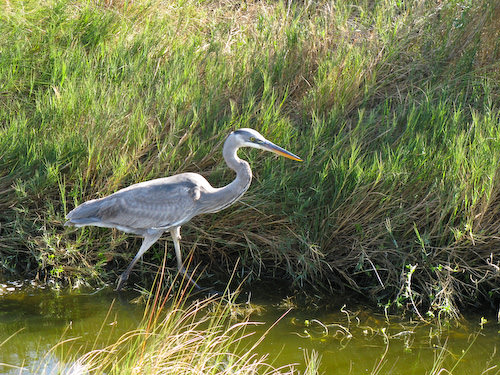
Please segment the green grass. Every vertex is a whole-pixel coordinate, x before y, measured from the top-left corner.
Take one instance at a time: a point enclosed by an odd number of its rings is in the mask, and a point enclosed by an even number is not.
[[[172,299],[167,296],[157,296],[149,301],[151,305],[145,314],[144,320],[136,330],[125,333],[121,338],[104,348],[97,348],[78,356],[70,362],[73,368],[98,374],[259,374],[298,374],[292,365],[276,368],[268,357],[256,354],[255,350],[266,335],[256,338],[252,345],[248,344],[249,338],[255,332],[248,332],[255,323],[249,322],[249,316],[235,320],[233,314],[235,309],[234,300],[208,299],[185,304],[185,296],[180,295]],[[319,364],[319,358],[306,358],[309,367]]]
[[[2,269],[59,281],[88,282],[113,281],[136,251],[140,241],[113,231],[101,229],[67,230],[62,227],[65,213],[83,201],[105,195],[132,183],[186,171],[201,172],[216,187],[234,178],[221,159],[222,141],[233,128],[251,127],[305,159],[301,165],[253,151],[240,152],[251,164],[256,178],[242,202],[218,214],[200,217],[183,229],[183,249],[195,249],[194,261],[221,279],[238,263],[238,275],[250,281],[260,278],[279,277],[306,293],[357,292],[387,307],[397,307],[418,313],[457,315],[460,307],[481,303],[486,306],[498,300],[499,156],[499,7],[494,1],[322,1],[301,3],[268,1],[250,3],[202,1],[12,1],[0,4],[0,257]],[[162,243],[146,254],[145,261],[159,265]],[[143,278],[151,280],[155,267],[143,266]]]
[[[65,331],[57,344],[49,350],[39,353],[39,360],[21,367],[5,364],[9,368],[39,374],[167,374],[238,374],[286,375],[301,374],[296,368],[298,363],[275,366],[276,358],[257,353],[268,333],[286,314],[280,317],[274,324],[270,324],[264,332],[256,333],[254,327],[264,324],[250,320],[254,308],[251,303],[236,304],[237,294],[226,291],[223,297],[207,297],[199,299],[192,298],[190,288],[192,287],[187,280],[178,280],[182,286],[177,289],[161,287],[161,281],[165,275],[161,273],[150,291],[144,291],[133,303],[145,303],[143,317],[135,329],[124,332],[118,339],[106,338],[104,333],[108,325],[119,325],[123,323],[113,312],[115,300],[110,304],[108,313],[96,331],[95,341],[82,345],[76,343],[80,337],[72,337],[71,333]],[[304,359],[301,365],[305,370],[303,374],[319,374],[318,367],[322,358],[314,350],[309,353],[305,352]],[[0,344],[1,348],[12,336]]]

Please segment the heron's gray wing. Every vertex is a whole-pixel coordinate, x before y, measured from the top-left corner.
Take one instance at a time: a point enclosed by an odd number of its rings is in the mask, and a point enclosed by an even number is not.
[[[102,199],[98,212],[98,216],[102,223],[131,229],[166,228],[183,224],[196,214],[197,201],[200,196],[199,187],[191,181],[177,181],[170,183],[145,183],[134,185]]]

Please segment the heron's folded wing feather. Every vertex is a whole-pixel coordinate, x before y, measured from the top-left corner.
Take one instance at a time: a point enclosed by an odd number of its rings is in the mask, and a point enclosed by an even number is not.
[[[181,224],[187,221],[195,214],[196,202],[199,197],[199,188],[194,184],[185,181],[185,183],[169,184],[159,184],[147,186],[140,186],[134,189],[130,189],[118,192],[102,200],[99,212],[99,216],[102,222],[119,226],[131,228],[165,228]]]

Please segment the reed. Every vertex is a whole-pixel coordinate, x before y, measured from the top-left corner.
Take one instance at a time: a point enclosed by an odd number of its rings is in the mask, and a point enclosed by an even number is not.
[[[250,313],[235,303],[235,294],[227,294],[223,297],[187,301],[188,286],[183,282],[180,291],[173,294],[172,289],[165,293],[161,288],[155,288],[149,296],[143,319],[136,330],[127,332],[114,342],[103,348],[96,348],[60,362],[62,373],[87,374],[234,374],[298,374],[294,364],[280,367],[273,366],[271,358],[256,353],[256,349],[272,326],[261,337],[253,337],[252,326],[259,324],[250,320]],[[308,374],[319,373],[312,368],[320,363],[314,351],[310,358],[304,358],[308,363]]]

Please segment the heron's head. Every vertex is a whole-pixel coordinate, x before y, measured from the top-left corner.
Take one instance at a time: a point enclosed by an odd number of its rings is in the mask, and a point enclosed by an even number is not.
[[[253,129],[247,128],[241,128],[231,133],[230,136],[235,137],[238,146],[243,147],[251,147],[264,150],[269,151],[296,161],[303,161],[302,159],[290,152],[278,146],[264,138],[260,133]]]

